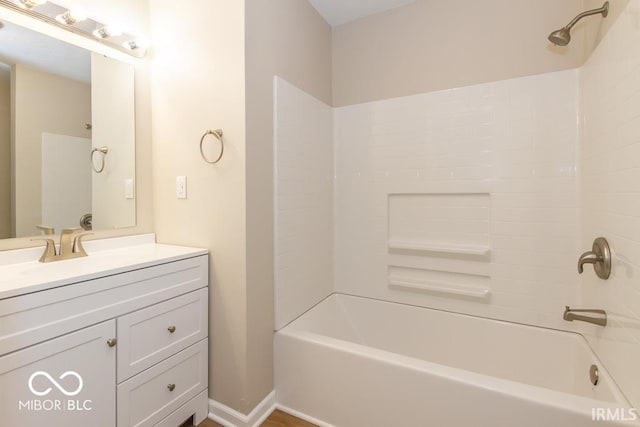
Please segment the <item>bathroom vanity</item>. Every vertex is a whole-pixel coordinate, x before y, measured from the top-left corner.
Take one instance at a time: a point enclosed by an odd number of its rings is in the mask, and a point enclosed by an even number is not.
[[[21,426],[153,426],[176,427],[191,417],[196,425],[206,418],[208,410],[208,257],[207,250],[157,244],[153,235],[86,242],[88,257],[45,264],[36,262],[42,249],[30,249],[0,253],[0,425],[8,427]]]

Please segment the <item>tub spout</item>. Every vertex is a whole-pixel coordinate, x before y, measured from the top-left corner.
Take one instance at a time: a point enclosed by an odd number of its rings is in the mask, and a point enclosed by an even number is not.
[[[563,315],[563,319],[567,321],[573,321],[575,320],[590,323],[601,326],[607,326],[607,315],[605,310],[595,309],[572,309],[568,306],[565,306],[565,311]],[[575,313],[587,313],[599,315],[598,317],[585,316],[580,314]]]

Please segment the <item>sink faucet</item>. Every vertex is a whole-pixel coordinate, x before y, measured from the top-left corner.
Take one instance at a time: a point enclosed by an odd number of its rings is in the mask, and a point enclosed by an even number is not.
[[[607,326],[607,315],[604,310],[596,309],[572,309],[568,306],[565,306],[565,311],[563,315],[563,319],[567,321],[574,321],[574,320],[586,322],[601,326]],[[576,314],[574,313],[588,313],[600,315],[600,317],[593,317]]]
[[[44,263],[89,256],[88,255],[82,245],[82,237],[93,233],[83,233],[83,228],[69,228],[63,230],[60,236],[60,243],[58,252],[56,252],[56,247],[53,239],[31,239],[34,240],[42,240],[46,242],[45,250],[39,261]]]

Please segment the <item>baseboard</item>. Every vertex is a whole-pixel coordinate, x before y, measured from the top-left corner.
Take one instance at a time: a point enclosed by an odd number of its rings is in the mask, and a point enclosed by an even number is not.
[[[219,402],[209,399],[209,413],[208,418],[226,427],[259,427],[276,408],[275,399],[275,391],[273,391],[268,395],[247,415],[241,413]]]
[[[298,411],[283,405],[276,403],[275,405],[275,409],[281,410],[281,411],[305,421],[320,427],[335,427],[333,425]]]

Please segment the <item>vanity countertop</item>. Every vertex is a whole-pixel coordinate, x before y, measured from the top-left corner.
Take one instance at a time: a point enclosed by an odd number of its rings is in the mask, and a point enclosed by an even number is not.
[[[209,252],[205,249],[155,243],[155,234],[89,241],[84,245],[89,256],[86,257],[41,264],[38,260],[44,248],[34,248],[0,252],[0,300],[106,276],[203,255]]]

